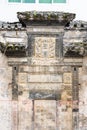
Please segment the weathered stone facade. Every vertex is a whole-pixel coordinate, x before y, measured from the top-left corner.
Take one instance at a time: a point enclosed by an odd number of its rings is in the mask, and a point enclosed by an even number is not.
[[[87,82],[87,36],[87,23],[82,21],[72,21],[76,15],[69,13],[49,12],[18,12],[19,23],[0,23],[0,84],[0,129],[3,130],[87,130],[87,94],[86,96],[87,88],[86,89]]]

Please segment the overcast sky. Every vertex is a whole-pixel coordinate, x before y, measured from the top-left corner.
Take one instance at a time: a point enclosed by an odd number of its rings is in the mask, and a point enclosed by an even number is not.
[[[76,19],[74,20],[80,20],[87,21],[87,0],[67,0],[67,3],[65,4],[43,4],[45,5],[41,4],[21,4],[23,3],[17,4],[10,4],[7,2],[6,1],[8,0],[0,0],[1,1],[3,2],[0,5],[0,21],[12,22],[17,21],[18,21],[17,17],[16,12],[25,11],[35,10],[39,11],[37,10],[44,11],[46,10],[51,11],[49,10],[53,11],[51,10],[56,11],[60,11],[69,12],[76,13]]]

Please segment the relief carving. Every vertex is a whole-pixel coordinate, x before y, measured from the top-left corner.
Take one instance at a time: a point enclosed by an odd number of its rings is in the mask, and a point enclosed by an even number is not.
[[[55,56],[55,41],[56,41],[54,37],[36,37],[35,40],[35,57],[42,58],[54,58]]]
[[[74,57],[78,56],[82,56],[87,55],[87,50],[86,52],[87,47],[87,43],[71,43],[67,44],[64,44],[63,47],[63,52],[64,56],[74,56],[72,57],[76,56]]]
[[[18,82],[21,83],[26,83],[27,81],[27,73],[19,73],[18,76]]]

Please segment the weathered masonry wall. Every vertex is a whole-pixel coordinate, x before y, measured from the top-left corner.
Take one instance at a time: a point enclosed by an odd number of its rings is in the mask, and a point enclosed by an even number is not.
[[[20,23],[1,23],[0,26],[0,129],[7,130],[57,130],[55,129],[62,130],[87,130],[87,119],[86,112],[87,108],[86,83],[87,77],[86,73],[87,63],[86,48],[87,23],[78,21],[70,22],[74,19],[74,14],[63,13],[53,12],[18,12],[18,16]]]
[[[12,74],[11,67],[9,67],[7,63],[7,59],[4,55],[0,53],[0,129],[9,130],[11,129],[11,124],[12,120],[11,115],[12,114],[11,111],[11,100],[12,94],[11,89],[12,89],[10,84],[12,81]]]

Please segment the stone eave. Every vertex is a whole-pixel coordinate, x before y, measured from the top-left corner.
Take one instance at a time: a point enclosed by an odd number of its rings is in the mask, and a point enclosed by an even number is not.
[[[71,21],[75,18],[75,14],[73,13],[69,13],[59,12],[49,11],[45,12],[39,11],[40,12],[36,11],[26,11],[24,12],[17,12],[17,16],[19,20],[21,23],[27,25],[25,26],[30,25],[35,25],[33,24],[38,25],[42,25],[40,24],[47,25],[52,25],[50,24],[54,25],[52,24],[57,25],[65,25]]]

